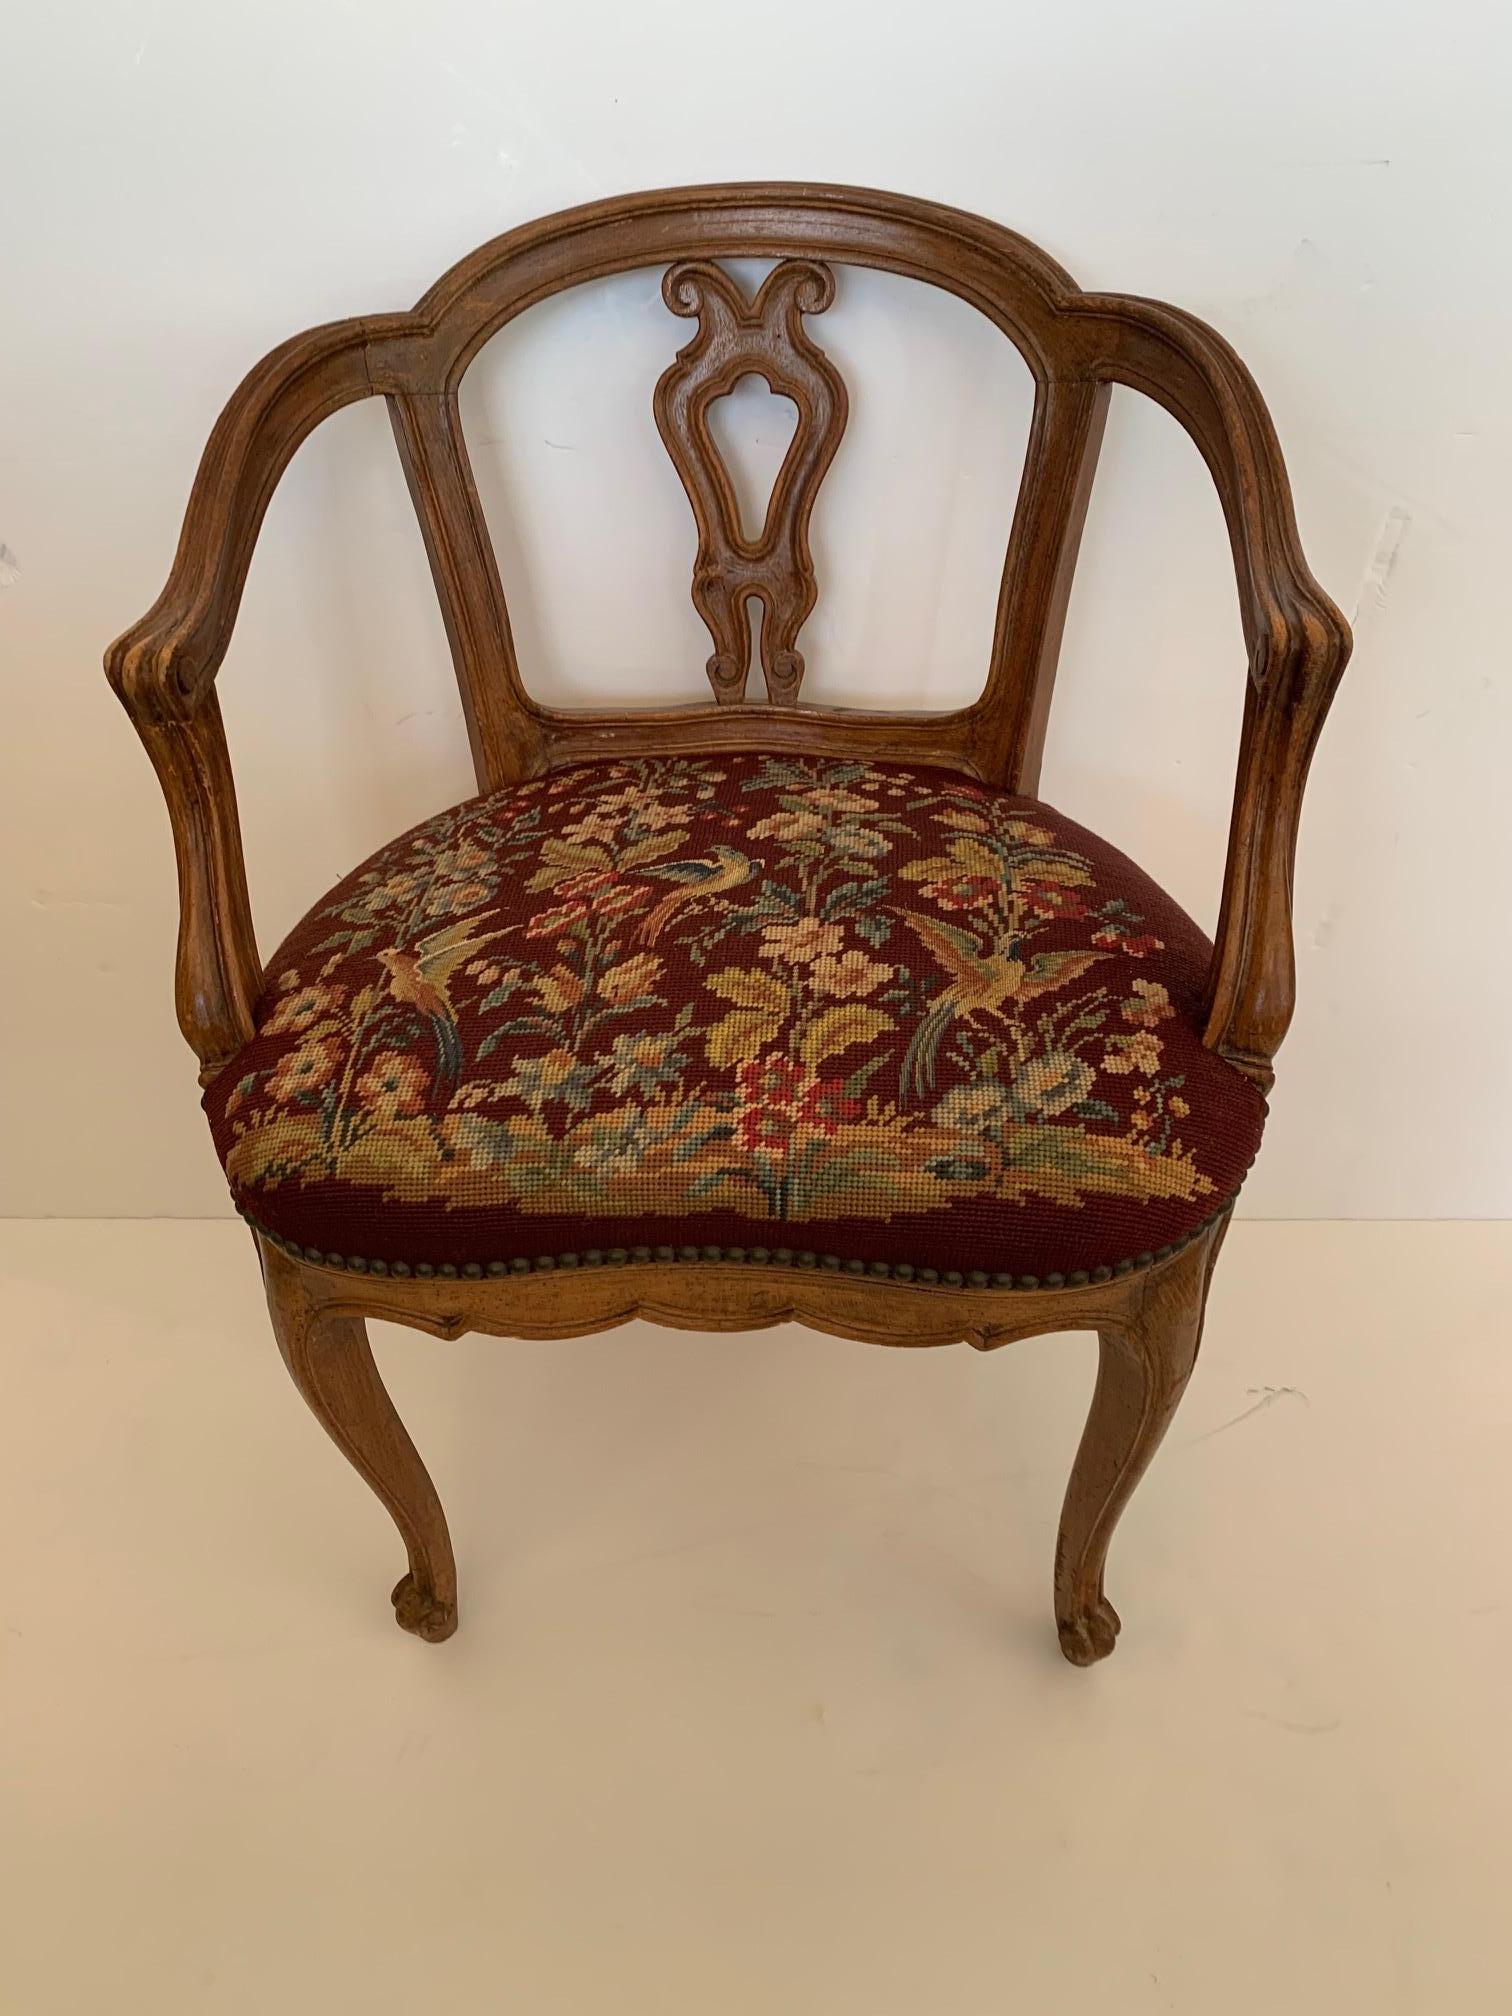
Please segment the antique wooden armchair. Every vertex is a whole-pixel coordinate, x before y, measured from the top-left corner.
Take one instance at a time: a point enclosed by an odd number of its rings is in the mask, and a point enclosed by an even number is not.
[[[1304,777],[1351,640],[1302,558],[1279,446],[1254,383],[1225,341],[1192,316],[1140,298],[1083,293],[1043,252],[994,223],[935,204],[852,188],[772,184],[679,188],[591,204],[509,232],[451,269],[409,313],[342,320],[293,339],[250,372],[210,436],[163,595],[107,653],[107,671],[157,769],[173,824],[181,898],[176,1005],[236,1204],[253,1229],[280,1351],[310,1407],[396,1520],[410,1563],[392,1598],[402,1627],[437,1642],[457,1625],[454,1557],[438,1496],[377,1375],[363,1325],[374,1316],[439,1334],[580,1335],[632,1319],[721,1331],[796,1322],[878,1343],[996,1345],[1045,1331],[1096,1330],[1101,1368],[1060,1523],[1053,1590],[1061,1647],[1079,1665],[1110,1652],[1119,1622],[1102,1589],[1110,1534],[1179,1401],[1197,1350],[1208,1284],[1293,1009],[1292,866]],[[329,413],[371,394],[386,398],[454,656],[480,795],[393,842],[320,901],[264,968],[253,935],[233,784],[215,688],[268,497],[298,444]],[[693,599],[713,638],[713,703],[628,712],[555,710],[526,693],[459,421],[458,383],[483,344],[519,312],[570,286],[647,265],[665,268],[664,300],[697,328],[655,388],[655,416],[698,523]],[[816,598],[808,516],[847,419],[845,387],[811,334],[843,264],[881,268],[952,291],[998,324],[1032,369],[1037,395],[983,693],[959,711],[886,714],[804,706],[798,633]],[[1249,669],[1216,944],[1128,860],[1033,797],[1071,575],[1112,383],[1151,395],[1190,431],[1218,486],[1233,548]],[[750,372],[796,404],[798,421],[759,539],[746,538],[707,408]],[[752,300],[716,261],[776,261]],[[766,700],[746,698],[755,602]]]

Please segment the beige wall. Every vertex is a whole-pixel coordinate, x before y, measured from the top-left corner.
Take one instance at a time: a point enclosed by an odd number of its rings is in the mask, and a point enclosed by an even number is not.
[[[607,192],[699,178],[780,175],[872,182],[961,203],[1028,231],[1089,284],[1167,296],[1211,318],[1255,368],[1289,452],[1309,555],[1359,629],[1358,655],[1315,769],[1297,896],[1301,1005],[1249,1211],[1276,1216],[1502,1215],[1512,1212],[1508,761],[1512,723],[1504,637],[1512,236],[1504,227],[1512,28],[1488,6],[1281,2],[1264,10],[1097,0],[1065,7],[772,2],[758,34],[744,11],[707,4],[517,6],[321,0],[84,0],[11,20],[1,73],[0,418],[0,672],[10,709],[0,754],[3,1209],[20,1213],[221,1214],[227,1207],[171,1016],[172,859],[153,780],[99,674],[100,649],[159,589],[199,447],[222,401],[263,349],[310,322],[407,305],[447,262],[519,219]],[[441,631],[381,406],[341,414],[301,451],[274,503],[223,682],[265,950],[342,866],[470,784]],[[644,273],[539,310],[484,353],[465,400],[529,677],[544,695],[697,696],[707,644],[686,600],[692,525],[649,416],[654,378],[686,335]],[[850,377],[854,419],[815,520],[824,599],[805,637],[814,699],[953,700],[978,679],[1028,410],[1025,372],[993,332],[954,302],[882,277],[846,275],[823,337]],[[1211,923],[1243,681],[1237,617],[1217,504],[1195,454],[1165,415],[1118,397],[1070,625],[1045,793],[1133,850]],[[770,419],[741,395],[731,422],[773,466]]]

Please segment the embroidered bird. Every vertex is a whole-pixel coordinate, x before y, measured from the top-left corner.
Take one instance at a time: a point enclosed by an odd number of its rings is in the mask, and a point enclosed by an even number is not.
[[[1025,1004],[1078,978],[1106,954],[1099,952],[1041,952],[1025,960],[1000,949],[985,956],[971,933],[909,911],[899,913],[950,976],[949,984],[936,996],[913,1033],[902,1064],[903,1090],[922,1094],[934,1087],[936,1056],[947,1031],[957,1020],[974,1025],[980,1016],[991,1015],[1007,1021],[1006,1004]]]
[[[736,849],[720,844],[712,847],[706,857],[668,863],[641,872],[678,885],[643,918],[639,933],[640,942],[654,944],[673,917],[684,908],[703,896],[725,893],[746,883],[754,873],[752,861]]]
[[[463,1059],[455,1012],[448,991],[448,982],[459,966],[503,932],[477,933],[479,919],[475,918],[449,924],[419,939],[412,949],[384,948],[375,955],[386,970],[391,997],[414,1008],[429,1020],[437,1048],[437,1083],[448,1095],[460,1080]]]

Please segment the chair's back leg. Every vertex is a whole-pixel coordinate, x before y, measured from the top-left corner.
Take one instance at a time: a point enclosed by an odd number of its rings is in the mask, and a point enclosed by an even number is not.
[[[376,1369],[362,1320],[324,1310],[310,1291],[307,1270],[265,1240],[258,1240],[271,1318],[281,1353],[298,1389],[334,1441],[387,1507],[406,1545],[410,1568],[392,1593],[399,1625],[432,1643],[450,1637],[457,1625],[456,1570],[446,1520],[432,1481],[395,1409]]]
[[[1228,1220],[1226,1215],[1210,1231],[1149,1276],[1127,1319],[1101,1328],[1099,1367],[1090,1411],[1074,1464],[1062,1514],[1055,1560],[1055,1610],[1062,1652],[1074,1664],[1089,1665],[1112,1652],[1121,1621],[1104,1594],[1104,1572],[1110,1540],[1124,1508],[1154,1454],[1178,1406],[1197,1356],[1209,1283]]]

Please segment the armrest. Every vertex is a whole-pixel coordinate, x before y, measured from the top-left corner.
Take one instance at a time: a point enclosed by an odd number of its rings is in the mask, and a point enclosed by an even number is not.
[[[180,897],[175,999],[180,1027],[200,1061],[203,1083],[250,1037],[261,972],[251,917],[233,780],[214,681],[228,646],[258,531],[276,483],[300,442],[326,415],[374,390],[367,365],[367,343],[407,317],[345,321],[306,333],[269,354],[245,379],[221,415],[202,455],[169,579],[151,610],[105,652],[106,676],[130,716],[159,776],[173,831]]]
[[[1303,792],[1311,756],[1351,648],[1350,628],[1308,569],[1300,544],[1285,465],[1271,420],[1252,378],[1229,344],[1195,316],[1133,297],[1085,295],[1068,303],[1071,316],[1084,319],[1083,364],[1089,374],[1126,383],[1160,402],[1183,424],[1204,456],[1219,492],[1233,549],[1249,673],[1220,913],[1209,980],[1205,1042],[1269,1090],[1272,1061],[1293,1016],[1295,985],[1291,906],[1295,847]]]

